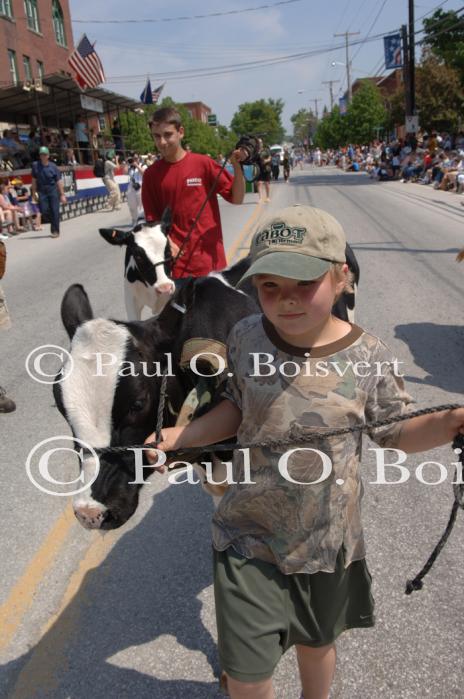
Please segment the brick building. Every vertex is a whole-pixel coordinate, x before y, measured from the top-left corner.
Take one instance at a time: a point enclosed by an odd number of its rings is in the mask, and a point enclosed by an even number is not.
[[[192,118],[196,120],[204,123],[208,123],[208,116],[212,113],[212,109],[204,103],[196,101],[198,102],[187,102],[182,104],[189,112]]]
[[[0,0],[0,86],[10,85],[42,77],[47,74],[67,72],[67,59],[74,47],[68,0]]]

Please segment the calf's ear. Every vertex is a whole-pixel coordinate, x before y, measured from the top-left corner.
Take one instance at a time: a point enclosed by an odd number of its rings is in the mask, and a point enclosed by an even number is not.
[[[161,219],[161,228],[164,234],[167,234],[172,224],[172,213],[170,207],[166,207],[163,212]]]
[[[93,312],[85,289],[79,284],[72,284],[65,293],[61,305],[61,314],[62,322],[71,340],[77,329],[82,323],[93,318]]]
[[[125,230],[110,228],[100,228],[99,231],[100,235],[104,238],[105,241],[113,245],[120,245],[118,246],[126,245],[134,241],[133,232]]]

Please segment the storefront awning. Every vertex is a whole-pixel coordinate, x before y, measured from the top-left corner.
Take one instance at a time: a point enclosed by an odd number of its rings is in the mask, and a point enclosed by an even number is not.
[[[23,83],[0,88],[0,121],[15,123],[31,123],[31,118],[34,114],[36,123],[41,123],[45,126],[72,127],[77,114],[82,113],[92,114],[114,112],[121,110],[132,110],[139,109],[143,106],[139,101],[104,89],[99,87],[82,91],[70,77],[62,74],[53,74],[43,77],[42,82],[43,89],[40,89],[40,81],[34,81],[26,84],[26,90]]]

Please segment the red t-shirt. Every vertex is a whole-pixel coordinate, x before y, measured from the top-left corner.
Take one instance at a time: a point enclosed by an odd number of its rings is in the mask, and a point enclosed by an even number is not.
[[[220,165],[208,156],[187,152],[183,159],[175,163],[169,163],[164,160],[159,160],[145,170],[143,177],[142,200],[147,221],[160,221],[165,207],[170,207],[173,221],[169,236],[180,247],[186,237],[220,169]],[[191,276],[203,276],[214,270],[224,269],[227,265],[223,242],[219,208],[216,194],[220,194],[224,199],[230,202],[232,198],[233,175],[224,170],[189,239],[183,250],[183,255],[176,262],[172,275],[173,279]]]

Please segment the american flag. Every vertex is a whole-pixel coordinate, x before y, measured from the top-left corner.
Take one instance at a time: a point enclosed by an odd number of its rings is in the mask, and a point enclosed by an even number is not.
[[[149,78],[147,78],[147,82],[145,87],[143,91],[140,96],[141,102],[145,104],[156,104],[159,99],[165,84],[165,83],[161,84],[159,87],[152,91],[151,87],[151,83]]]
[[[68,59],[68,64],[74,72],[76,81],[82,89],[87,88],[93,88],[105,81],[105,76],[102,64],[95,50],[86,35],[84,34],[79,43]]]

